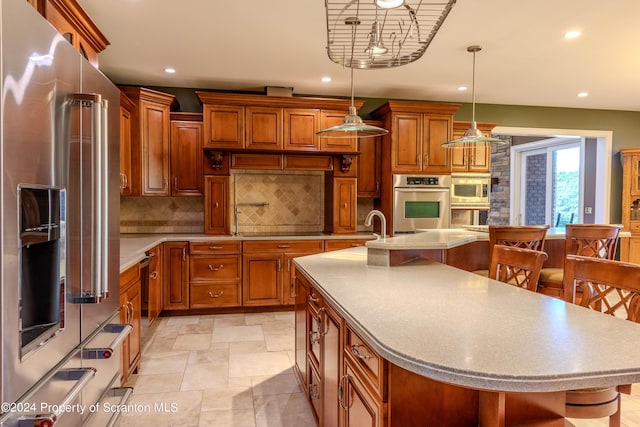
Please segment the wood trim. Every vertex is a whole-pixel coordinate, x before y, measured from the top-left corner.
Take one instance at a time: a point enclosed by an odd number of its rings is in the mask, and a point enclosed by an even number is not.
[[[236,169],[249,169],[272,170],[283,170],[283,156],[280,154],[264,154],[242,153],[235,153],[231,155],[231,168]]]
[[[191,112],[170,112],[170,121],[203,121],[203,113]]]
[[[38,2],[37,6],[43,7],[40,12],[46,19],[47,15],[47,8],[50,6],[56,9],[76,30],[80,35],[95,51],[100,52],[106,49],[110,43],[106,37],[99,29],[95,23],[81,6],[74,0],[45,0],[47,1]],[[33,0],[29,2],[33,5]]]
[[[351,103],[349,99],[318,98],[308,97],[284,97],[270,96],[255,94],[241,94],[221,92],[212,92],[196,91],[197,95],[204,104],[252,106],[262,106],[292,108],[317,108],[347,111]],[[358,109],[364,104],[364,100],[355,100],[354,104]]]
[[[452,115],[460,108],[461,104],[450,104],[430,102],[393,101],[389,101],[372,111],[371,114],[373,117],[380,118],[390,112],[424,113],[431,114],[439,114]]]
[[[329,155],[317,155],[301,154],[299,155],[285,154],[283,158],[284,162],[283,166],[285,170],[310,170],[333,171],[333,157]]]
[[[169,106],[174,102],[175,96],[171,94],[165,93],[150,89],[142,87],[134,86],[119,86],[119,89],[125,93],[128,97],[132,99],[136,102],[145,101],[157,103]]]

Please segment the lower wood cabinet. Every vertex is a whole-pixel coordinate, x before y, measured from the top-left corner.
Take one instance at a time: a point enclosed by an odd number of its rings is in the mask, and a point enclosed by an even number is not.
[[[137,372],[139,366],[141,354],[141,289],[140,270],[137,264],[121,273],[120,278],[120,322],[123,324],[128,324],[132,326],[132,330],[122,343],[122,358],[121,381],[124,384],[128,379],[130,375]]]
[[[189,308],[188,254],[189,248],[189,243],[184,240],[179,242],[165,242],[163,249],[163,266],[162,270],[163,278],[163,310],[185,310]]]
[[[196,309],[201,308],[236,307],[242,304],[241,274],[242,270],[241,242],[237,241],[230,242],[220,241],[213,241],[209,242],[189,242],[189,278],[190,308]]]
[[[152,326],[153,324],[158,318],[163,308],[162,303],[162,295],[163,291],[162,284],[162,245],[158,245],[147,252],[147,256],[151,257],[148,267],[148,285],[146,291],[143,288],[143,304],[146,309],[148,322],[148,326]]]
[[[292,278],[295,274],[294,266],[291,260],[297,256],[323,252],[323,240],[310,240],[288,241],[282,241],[244,241],[243,246],[243,254],[242,297],[244,306],[261,306],[290,305],[295,302],[292,286]]]

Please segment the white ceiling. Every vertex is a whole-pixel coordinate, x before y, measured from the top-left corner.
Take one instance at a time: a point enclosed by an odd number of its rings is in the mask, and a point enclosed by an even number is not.
[[[458,102],[471,102],[471,93],[456,90],[461,85],[471,86],[473,56],[465,50],[468,45],[479,44],[484,49],[476,56],[476,99],[477,103],[570,107],[640,111],[640,0],[457,0],[450,14],[422,58],[408,65],[383,70],[358,70],[354,72],[356,98],[387,98]],[[292,87],[294,94],[325,96],[349,96],[350,71],[330,61],[326,53],[326,20],[324,0],[78,0],[112,44],[100,56],[100,68],[117,84],[126,84],[248,91],[263,91],[266,85]],[[574,29],[582,30],[582,37],[565,41],[564,32]],[[170,76],[162,70],[171,66],[178,71]],[[322,76],[332,76],[330,84],[320,82]],[[576,97],[582,91],[590,93],[585,99]]]

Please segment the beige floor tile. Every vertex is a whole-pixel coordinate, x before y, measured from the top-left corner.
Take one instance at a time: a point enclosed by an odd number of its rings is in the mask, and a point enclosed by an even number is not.
[[[222,327],[214,326],[212,342],[229,342],[252,341],[263,340],[264,337],[261,325],[245,325],[243,326],[230,326]]]
[[[288,311],[284,311],[278,312],[273,313],[276,320],[289,320],[293,322],[295,319],[295,313],[292,309]]]
[[[275,316],[273,312],[267,312],[263,313],[245,313],[245,324],[250,325],[263,324],[275,320]]]
[[[148,353],[147,357],[142,357],[139,371],[139,375],[165,374],[172,373],[182,373],[185,369],[189,355],[189,351],[173,351],[171,352]]]
[[[167,326],[173,326],[178,325],[180,326],[188,324],[196,324],[200,321],[200,316],[174,316],[170,317],[167,317]]]
[[[245,314],[230,314],[224,315],[216,316],[214,322],[214,329],[219,327],[240,326],[245,326]]]
[[[148,393],[168,392],[173,391],[179,391],[183,375],[182,373],[175,373],[173,374],[141,375],[134,375],[130,382],[134,388],[135,392],[139,394]]]
[[[266,346],[268,351],[283,351],[294,350],[295,344],[294,336],[293,332],[289,333],[270,333],[264,332]]]
[[[254,403],[257,427],[269,427],[276,426],[289,427],[314,426],[315,422],[311,410],[303,393],[294,393],[287,395],[281,394],[277,395],[255,396]]]
[[[191,390],[202,390],[212,388],[228,387],[229,371],[229,364],[225,361],[199,364],[189,364],[184,372],[183,380],[180,388],[182,391]]]
[[[204,411],[200,413],[200,422],[199,427],[255,427],[255,420],[253,408],[249,409],[231,410],[222,410]]]
[[[252,377],[253,395],[256,396],[299,393],[303,391],[298,382],[295,374],[291,373],[292,374],[281,374],[269,376],[260,376]]]
[[[202,411],[239,409],[251,409],[253,412],[253,396],[251,387],[228,387],[230,388],[208,389],[203,391],[203,398],[201,408]]]
[[[152,338],[147,346],[145,346],[145,352],[148,354],[153,354],[165,352],[173,351],[173,347],[177,336],[177,333],[175,337],[168,337],[156,336]]]
[[[205,333],[195,333],[193,334],[187,334],[179,335],[176,339],[173,348],[175,350],[208,350],[210,346],[211,342],[211,334]]]
[[[259,341],[251,341],[237,342],[229,343],[229,351],[230,355],[247,353],[267,352],[267,346],[265,340],[261,340]]]
[[[219,362],[223,361],[228,364],[229,356],[229,349],[227,348],[225,349],[212,349],[191,351],[188,361],[188,364],[199,364],[206,363]]]
[[[292,373],[292,367],[291,362],[286,352],[265,352],[261,353],[234,354],[229,361],[229,377],[276,375],[283,373]]]

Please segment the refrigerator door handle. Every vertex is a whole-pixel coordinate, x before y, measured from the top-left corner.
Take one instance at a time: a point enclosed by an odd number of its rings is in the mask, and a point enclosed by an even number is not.
[[[107,118],[108,110],[108,100],[103,100],[101,94],[89,93],[78,93],[69,95],[69,101],[70,105],[87,108],[91,108],[90,122],[91,130],[91,169],[90,184],[92,189],[91,206],[91,261],[90,265],[91,271],[91,283],[89,289],[85,289],[85,283],[81,283],[80,290],[80,295],[71,296],[71,303],[98,303],[108,296],[108,251],[105,247],[108,242],[108,180],[107,176],[108,168]]]

